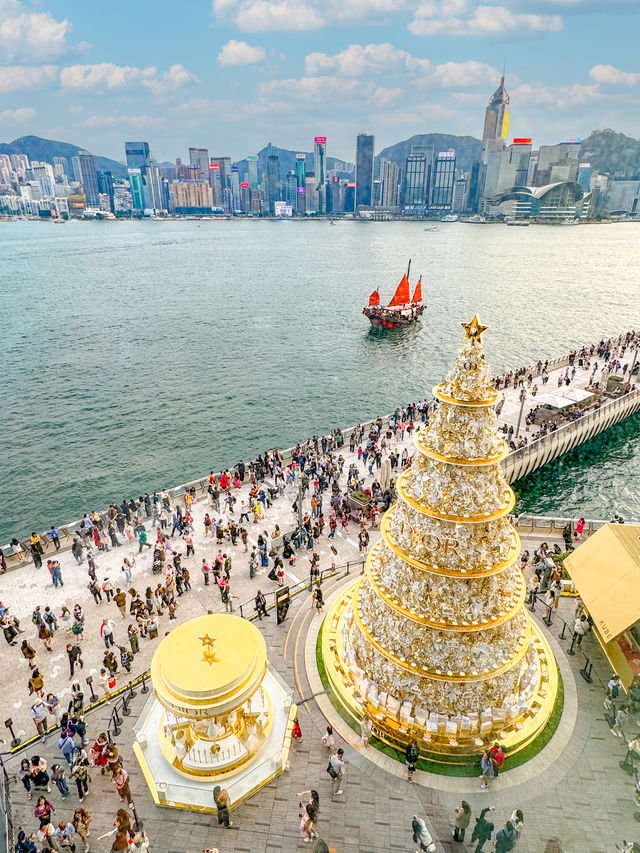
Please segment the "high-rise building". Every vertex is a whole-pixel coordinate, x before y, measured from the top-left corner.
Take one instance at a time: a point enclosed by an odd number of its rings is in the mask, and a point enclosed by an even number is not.
[[[286,177],[286,203],[291,206],[293,212],[296,212],[297,208],[297,177],[295,171],[291,170]]]
[[[414,145],[406,163],[404,201],[404,207],[407,212],[421,213],[425,211],[428,205],[429,201],[433,163],[433,146],[420,146]]]
[[[564,181],[576,181],[580,157],[581,142],[577,139],[573,139],[554,145],[540,146],[535,173],[533,180],[533,186],[543,186],[553,183]]]
[[[108,170],[103,172],[98,170],[97,174],[99,193],[107,195],[109,202],[109,209],[111,212],[115,212],[115,198],[113,178],[112,172]]]
[[[97,172],[93,155],[85,151],[80,151],[78,154],[81,172],[81,180],[88,205],[97,207],[99,203],[99,191],[97,177]]]
[[[141,169],[136,167],[128,167],[129,188],[131,196],[133,210],[142,211],[145,209],[144,187],[142,173]]]
[[[374,152],[374,136],[366,134],[359,134],[357,138],[356,165],[356,201],[355,199],[356,210],[360,207],[370,207],[372,203]]]
[[[75,155],[71,157],[71,163],[72,175],[73,179],[78,183],[82,184],[82,170],[79,156]]]
[[[454,185],[452,207],[452,212],[460,213],[467,210],[468,199],[467,195],[468,191],[468,183],[467,179],[463,177],[456,180]]]
[[[211,188],[206,180],[198,180],[194,181],[175,181],[170,184],[171,202],[171,207],[178,213],[193,213],[210,212],[212,208],[212,195]]]
[[[248,177],[249,187],[252,192],[258,189],[258,160],[256,155],[247,155],[246,159],[248,166]]]
[[[248,181],[244,181],[240,183],[240,209],[243,214],[248,214],[251,210],[250,189],[250,185]]]
[[[209,158],[208,149],[189,147],[189,159],[190,165],[198,167],[200,172],[200,180],[208,180],[208,174]]]
[[[68,168],[68,161],[66,157],[54,157],[54,171],[56,176],[69,175]]]
[[[305,195],[306,191],[305,187],[306,171],[306,153],[296,153],[296,176],[297,194],[296,209],[298,213],[305,213],[306,209],[306,204]]]
[[[449,149],[449,150],[438,153],[435,164],[435,168],[431,202],[430,208],[444,211],[451,210],[453,199],[453,191],[455,180],[456,154],[455,149]]]
[[[399,203],[400,181],[400,170],[397,164],[391,160],[383,159],[381,166],[381,178],[382,182],[381,195],[381,207],[396,207]]]
[[[483,210],[485,203],[485,197],[490,197],[491,193],[485,189],[488,163],[490,158],[496,159],[496,156],[506,149],[505,141],[509,124],[510,111],[509,107],[510,99],[505,87],[503,74],[499,86],[490,98],[485,112],[485,116],[482,140],[483,144],[478,174],[477,189],[472,194],[477,200],[477,210]]]
[[[483,208],[497,196],[517,186],[526,186],[531,154],[531,138],[516,138],[508,149],[504,147],[502,140],[488,140],[485,156],[483,199]]]
[[[312,172],[308,172],[305,181],[305,213],[315,213],[319,212],[319,202],[318,193],[316,189],[316,185],[315,174]]]
[[[482,141],[485,142],[489,139],[506,138],[509,124],[510,112],[509,106],[510,99],[504,85],[504,76],[502,76],[499,86],[490,99],[485,112],[485,117]]]
[[[212,157],[210,161],[210,177],[213,171],[215,186],[211,186],[214,192],[214,206],[220,206],[225,211],[229,211],[231,207],[231,157]],[[217,191],[219,194],[219,202],[215,197]]]
[[[279,154],[278,149],[273,147],[269,142],[267,161],[267,200],[269,213],[275,214],[275,201],[280,199],[280,194]]]
[[[235,163],[231,167],[230,183],[231,197],[231,210],[234,212],[240,211],[240,191],[239,168]]]
[[[585,193],[591,192],[591,181],[593,174],[593,169],[590,163],[580,163],[578,167],[576,182],[580,185]]]
[[[141,174],[145,174],[147,164],[150,158],[150,152],[149,143],[142,141],[137,142],[125,142],[125,151],[127,167],[140,169]]]
[[[316,182],[315,187],[318,194],[318,212],[322,213],[326,212],[325,186],[326,182],[326,137],[322,136],[317,136],[314,140],[314,169]]]

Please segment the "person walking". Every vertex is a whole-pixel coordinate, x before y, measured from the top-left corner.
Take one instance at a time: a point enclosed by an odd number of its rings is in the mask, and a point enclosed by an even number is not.
[[[312,805],[307,804],[303,809],[300,815],[300,833],[304,843],[308,843],[318,836],[315,830],[315,812]]]
[[[60,751],[70,767],[72,767],[76,748],[75,743],[71,735],[67,731],[63,731],[58,741],[58,744]]]
[[[114,601],[123,619],[127,618],[126,617],[126,608],[127,600],[126,593],[121,590],[121,588],[117,587],[114,597]]]
[[[464,840],[466,830],[469,825],[471,818],[471,809],[469,805],[466,801],[462,801],[454,810],[454,817],[455,825],[453,833],[453,840],[462,843]]]
[[[139,555],[142,551],[144,546],[151,548],[151,544],[147,540],[147,534],[145,529],[142,526],[139,532]]]
[[[225,828],[228,828],[234,824],[229,818],[229,807],[230,799],[228,791],[220,786],[218,785],[214,787],[213,794],[214,801],[217,811],[218,825],[224,824]]]
[[[335,752],[330,755],[327,771],[332,780],[332,793],[335,795],[341,795],[343,792],[342,785],[345,767],[344,758],[344,750],[340,748]]]
[[[490,806],[484,808],[475,820],[475,824],[471,838],[471,842],[477,842],[474,853],[482,853],[485,843],[490,840],[494,829],[494,824],[486,819],[485,815],[490,811],[496,810],[494,806]]]
[[[82,803],[84,798],[88,795],[88,784],[90,780],[87,765],[81,755],[77,755],[71,770],[71,775],[76,785],[78,793],[78,799],[79,803]]]
[[[480,763],[481,771],[480,777],[482,780],[481,788],[486,790],[489,786],[489,779],[493,778],[496,774],[494,764],[490,754],[486,749],[482,754]]]
[[[35,651],[28,641],[29,640],[23,639],[21,646],[21,651],[24,657],[27,661],[30,669],[33,670],[35,667],[34,660],[36,655]]]
[[[256,613],[257,613],[260,620],[261,621],[263,615],[267,618],[269,615],[266,609],[266,599],[260,589],[259,589],[255,597],[254,601]]]
[[[506,822],[506,826],[496,834],[495,843],[495,853],[507,853],[515,847],[516,836],[515,829],[511,821],[510,820]]]
[[[431,853],[436,850],[436,846],[428,829],[424,820],[414,815],[412,821],[411,830],[412,828],[412,839],[414,843],[418,845],[416,853]]]
[[[79,645],[70,643],[68,643],[66,649],[69,661],[70,673],[69,680],[74,679],[75,665],[79,663],[81,670],[84,665],[82,659],[82,651]]]
[[[89,827],[92,821],[91,813],[84,808],[78,807],[75,811],[72,819],[72,823],[78,835],[82,840],[85,846],[84,853],[88,853],[89,849]]]
[[[113,772],[112,780],[122,801],[127,804],[130,808],[133,806],[132,798],[129,786],[129,775],[122,765],[123,764],[118,764],[114,773]]]
[[[53,764],[51,767],[51,779],[56,785],[64,801],[68,795],[69,791],[65,776],[65,770],[58,764]]]
[[[413,782],[413,775],[415,771],[419,755],[417,741],[414,739],[407,745],[405,753],[405,762],[407,766],[407,782]]]
[[[515,831],[517,841],[520,837],[524,824],[524,820],[523,813],[520,809],[515,809],[512,814],[510,819]]]

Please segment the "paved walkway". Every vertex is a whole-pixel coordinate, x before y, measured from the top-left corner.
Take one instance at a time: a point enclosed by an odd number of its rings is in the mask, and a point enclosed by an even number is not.
[[[595,640],[587,637],[583,646],[594,662],[594,683],[588,686],[578,674],[584,657],[563,657],[568,642],[555,639],[560,627],[558,616],[549,633],[560,662],[567,691],[576,690],[575,723],[569,732],[560,728],[546,749],[533,762],[502,775],[487,793],[480,790],[477,779],[453,779],[419,774],[419,784],[408,785],[402,764],[388,769],[371,760],[372,750],[361,752],[351,731],[340,725],[336,743],[344,745],[347,762],[344,795],[332,798],[326,767],[327,757],[320,740],[327,721],[310,693],[305,664],[305,638],[311,624],[318,626],[319,618],[311,609],[306,592],[293,599],[288,622],[278,627],[273,619],[258,623],[267,641],[270,659],[296,691],[297,699],[309,699],[300,706],[299,716],[304,738],[290,756],[290,770],[232,812],[233,828],[223,832],[210,815],[154,807],[130,748],[133,717],[141,710],[145,697],[139,694],[117,740],[132,779],[131,786],[139,815],[144,819],[154,853],[198,853],[207,847],[218,846],[221,853],[236,851],[267,853],[307,849],[298,836],[298,792],[315,786],[320,793],[321,809],[318,831],[340,853],[385,853],[390,850],[413,851],[409,828],[414,813],[425,817],[443,853],[461,853],[474,847],[451,841],[453,807],[464,797],[476,812],[486,805],[494,805],[496,826],[501,826],[517,806],[525,814],[525,830],[517,849],[523,853],[605,853],[624,837],[638,837],[633,817],[633,784],[618,766],[625,752],[622,742],[611,735],[602,717],[602,683],[609,673]],[[84,805],[93,813],[92,840],[109,827],[119,803],[111,781],[94,770],[91,792]],[[26,800],[22,786],[17,782],[12,786],[16,825],[34,828],[33,803]],[[51,796],[59,817],[70,818],[77,802],[73,792],[64,803],[55,788]],[[90,736],[105,728],[110,710],[100,709],[87,715]],[[44,745],[36,748],[52,762],[58,758],[53,737]],[[568,617],[573,609],[573,600],[564,598],[559,611]],[[91,851],[108,851],[108,844],[92,841]],[[345,581],[327,581],[327,595]],[[541,770],[548,749],[556,757]]]

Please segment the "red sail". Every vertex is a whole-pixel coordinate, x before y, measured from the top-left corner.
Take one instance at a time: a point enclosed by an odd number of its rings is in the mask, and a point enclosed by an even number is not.
[[[421,279],[419,279],[417,284],[413,295],[412,302],[416,303],[417,302],[421,303],[422,302]]]
[[[369,307],[376,306],[380,305],[380,297],[379,292],[376,290],[371,293],[369,300]]]
[[[406,273],[399,284],[393,297],[388,306],[389,307],[395,307],[407,304],[410,300],[410,286]]]

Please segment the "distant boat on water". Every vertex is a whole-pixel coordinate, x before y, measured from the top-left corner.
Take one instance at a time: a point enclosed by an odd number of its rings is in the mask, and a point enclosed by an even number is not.
[[[390,302],[383,307],[380,303],[380,296],[378,288],[370,294],[368,305],[363,309],[363,313],[370,321],[373,327],[388,329],[398,329],[416,322],[425,309],[422,303],[421,276],[417,281],[412,297],[409,279],[411,262],[410,260],[407,272],[402,278]]]

